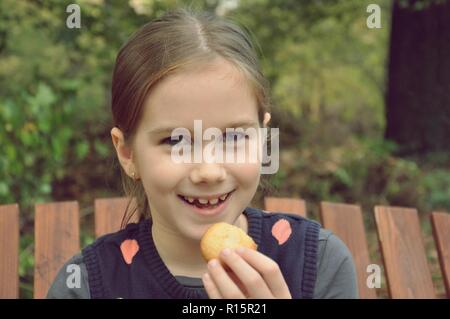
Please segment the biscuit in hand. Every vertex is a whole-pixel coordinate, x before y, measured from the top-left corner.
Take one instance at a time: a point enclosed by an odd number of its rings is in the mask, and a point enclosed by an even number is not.
[[[202,255],[207,262],[213,259],[218,259],[221,251],[226,248],[235,249],[241,247],[257,250],[257,246],[253,239],[249,236],[240,228],[230,224],[222,222],[212,225],[205,233],[201,239],[200,246]]]

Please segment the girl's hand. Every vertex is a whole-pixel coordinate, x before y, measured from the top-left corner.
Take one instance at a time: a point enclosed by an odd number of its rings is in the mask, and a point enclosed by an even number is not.
[[[225,298],[228,299],[257,298],[272,299],[270,298],[290,299],[292,298],[287,285],[277,263],[268,257],[257,251],[240,247],[238,250],[224,249],[221,253],[220,259],[229,267],[231,271],[226,271],[216,258],[212,260],[208,263],[208,272],[202,278],[204,286],[208,294],[211,299]]]

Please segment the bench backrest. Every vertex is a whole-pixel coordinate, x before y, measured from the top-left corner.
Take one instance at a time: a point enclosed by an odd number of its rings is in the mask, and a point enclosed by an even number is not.
[[[39,204],[35,205],[35,259],[34,286],[34,296],[36,299],[45,298],[49,287],[61,267],[66,261],[80,250],[79,233],[79,209],[78,202],[66,202],[43,204]]]
[[[375,212],[377,231],[386,274],[389,293],[391,298],[432,298],[436,297],[422,239],[417,211],[413,209],[377,206]],[[44,298],[51,283],[57,272],[68,259],[79,251],[79,208],[77,202],[62,202],[35,205],[35,259],[34,298]],[[348,247],[354,258],[358,279],[360,298],[377,298],[375,289],[369,289],[366,284],[367,270],[370,260],[362,213],[360,207],[356,205],[322,202],[320,206],[320,218],[323,226],[333,231]],[[17,204],[0,206],[0,298],[17,298],[19,289],[18,269],[19,243],[19,208]],[[95,200],[95,237],[118,230],[128,203],[128,198],[108,198]],[[449,288],[450,260],[450,213],[434,213],[430,216],[448,297],[450,298]],[[270,211],[278,211],[298,214],[302,216],[307,215],[305,202],[299,199],[270,197],[265,199],[265,210]]]
[[[274,197],[265,197],[264,202],[265,210],[271,212],[283,212],[288,213],[297,214],[303,217],[307,217],[306,202],[303,200],[296,198]]]
[[[375,206],[375,217],[380,245],[385,267],[386,277],[391,298],[436,298],[430,269],[428,263],[424,244],[421,232],[419,217],[416,209],[397,207]]]
[[[0,206],[0,298],[14,299],[19,297],[19,278],[18,274],[19,260],[19,208],[18,204],[12,204],[10,205],[6,205]]]
[[[119,197],[115,198],[110,198],[96,199],[94,204],[95,208],[95,232],[96,238],[106,234],[118,231],[120,229],[124,213],[126,210],[129,203],[129,198],[123,197]],[[130,207],[135,204],[135,201],[133,200]],[[135,217],[129,221],[132,222],[136,220]]]
[[[442,271],[447,297],[450,299],[450,214],[442,212],[433,212],[430,216],[434,236],[437,248],[439,260]]]
[[[371,288],[366,284],[367,274],[367,269],[370,264],[369,252],[361,209],[358,205],[343,204],[326,202],[320,203],[320,214],[323,227],[332,230],[347,246],[352,254],[358,278],[358,286],[360,298],[367,299],[377,298],[375,289]]]

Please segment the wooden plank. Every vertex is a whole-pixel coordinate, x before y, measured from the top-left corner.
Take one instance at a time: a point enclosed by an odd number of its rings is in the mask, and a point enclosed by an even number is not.
[[[424,243],[421,233],[419,216],[416,209],[399,207],[375,206],[375,219],[377,228],[377,232],[383,257],[389,294],[393,298],[436,298],[436,294],[434,288],[430,269],[428,263]]]
[[[35,261],[34,284],[34,297],[38,299],[45,298],[47,292],[57,273],[66,261],[80,251],[79,232],[79,209],[78,202],[74,201],[64,202],[40,204],[35,204]]]
[[[19,208],[18,204],[11,204],[7,205],[0,205],[0,299],[15,299],[19,297],[19,276],[18,272],[19,262]]]
[[[306,218],[307,216],[306,204],[305,201],[297,198],[275,197],[265,197],[264,202],[265,210],[271,212],[283,212],[287,213],[296,214]]]
[[[347,245],[353,257],[357,274],[359,295],[360,299],[372,299],[377,298],[376,289],[367,287],[367,267],[371,264],[370,259],[363,218],[360,206],[356,205],[325,202],[320,202],[320,217],[324,228],[330,229],[335,234]]]
[[[104,198],[95,200],[95,233],[97,238],[105,234],[112,233],[120,230],[122,220],[127,207],[129,201],[129,197],[119,197],[115,198]],[[137,222],[137,217],[136,212],[130,222]],[[136,203],[134,198],[129,209],[133,208]]]
[[[447,296],[450,300],[450,214],[443,212],[433,212],[430,216],[433,232],[433,234],[438,252],[439,260],[443,276]]]

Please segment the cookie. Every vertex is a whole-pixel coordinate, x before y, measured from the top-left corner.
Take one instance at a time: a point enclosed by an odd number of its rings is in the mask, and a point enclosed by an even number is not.
[[[249,236],[240,228],[227,223],[221,222],[212,225],[204,234],[200,242],[200,246],[202,255],[207,262],[212,259],[218,259],[221,251],[225,248],[235,249],[241,247],[245,247],[251,249],[256,250],[257,246],[253,239]]]

